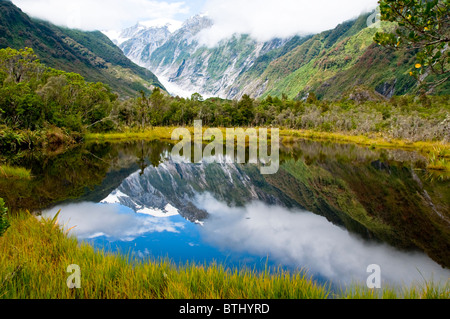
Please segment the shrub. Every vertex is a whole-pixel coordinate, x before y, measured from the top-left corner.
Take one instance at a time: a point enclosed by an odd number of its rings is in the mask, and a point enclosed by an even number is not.
[[[15,132],[11,129],[7,128],[8,129],[2,130],[0,132],[0,146],[2,150],[6,151],[10,151],[14,152],[21,147],[21,146],[25,141],[25,139],[23,135],[19,132]]]

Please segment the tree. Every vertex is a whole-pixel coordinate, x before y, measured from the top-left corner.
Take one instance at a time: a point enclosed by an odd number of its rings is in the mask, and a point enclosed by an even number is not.
[[[203,102],[204,100],[204,98],[199,93],[195,93],[191,95],[191,100],[197,102]]]
[[[252,98],[249,95],[245,94],[239,102],[238,105],[239,112],[241,117],[239,125],[250,125],[254,118],[254,102]]]
[[[18,50],[8,48],[0,50],[0,71],[6,73],[12,81],[16,83],[20,83],[24,81],[29,81],[33,77],[37,78],[41,76],[45,69],[40,63],[36,56],[31,48],[26,48],[22,50]]]
[[[308,104],[313,104],[318,102],[317,97],[315,93],[314,92],[310,92],[307,97],[306,102]]]
[[[141,121],[141,130],[144,132],[147,121],[147,119],[149,111],[149,103],[150,103],[146,96],[144,91],[142,89],[141,92],[141,96],[137,101],[139,113]]]
[[[164,124],[163,121],[163,115],[165,112],[166,103],[164,95],[161,91],[160,88],[155,88],[152,92],[152,93],[149,99],[149,108],[150,106],[149,113],[150,125],[152,126],[156,126]]]
[[[381,16],[381,20],[397,23],[398,26],[394,33],[378,32],[375,36],[374,41],[381,45],[398,49],[406,48],[416,50],[417,63],[412,68],[410,75],[415,77],[419,82],[420,92],[426,90],[430,92],[450,79],[450,70],[449,66],[450,54],[449,46],[450,36],[449,20],[450,4],[450,0],[379,0]]]

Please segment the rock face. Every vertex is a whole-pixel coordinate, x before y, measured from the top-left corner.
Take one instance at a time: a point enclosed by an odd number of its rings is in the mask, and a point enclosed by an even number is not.
[[[206,96],[217,96],[230,99],[241,96],[240,91],[233,86],[239,77],[254,65],[255,61],[263,55],[284,45],[288,40],[275,39],[264,43],[258,42],[245,35],[236,35],[229,39],[220,42],[216,47],[208,48],[200,42],[198,36],[201,31],[211,27],[213,23],[207,16],[197,15],[184,23],[180,29],[171,33],[167,27],[146,27],[139,24],[122,32],[116,41],[127,57],[137,64],[153,71],[163,81],[175,84],[185,91],[196,92]]]
[[[356,19],[344,22],[333,29],[318,34],[259,42],[244,34],[237,34],[220,42],[213,47],[202,45],[202,31],[213,26],[213,22],[206,16],[198,15],[186,21],[178,30],[171,32],[167,27],[149,28],[139,24],[122,32],[117,38],[117,42],[127,57],[137,64],[146,68],[155,73],[171,94],[189,97],[194,93],[199,93],[205,97],[217,97],[229,99],[239,99],[245,94],[255,98],[272,96],[293,98],[305,96],[312,91],[319,99],[338,100],[348,91],[356,86],[365,86],[387,98],[412,92],[417,82],[408,73],[414,65],[414,56],[405,51],[392,51],[374,44],[373,38],[377,30],[373,28],[367,28],[367,18],[369,14],[364,14]],[[442,94],[449,89],[444,87],[436,94]]]
[[[117,43],[126,55],[131,59],[142,64],[146,64],[142,61],[146,59],[142,57],[150,56],[156,49],[160,47],[168,40],[171,35],[171,33],[167,27],[153,27],[149,28],[137,23],[136,26],[126,29],[121,33],[119,38]]]
[[[194,205],[196,195],[207,193],[211,194],[217,199],[232,205],[242,205],[253,200],[258,200],[273,204],[283,205],[283,199],[267,193],[260,187],[253,184],[253,180],[259,176],[258,167],[247,167],[231,163],[204,163],[200,164],[180,163],[169,160],[156,167],[148,167],[142,172],[136,172],[124,180],[121,185],[101,202],[106,203],[118,203],[131,209],[138,213],[162,216],[171,214],[175,211],[186,219],[192,222],[202,221],[208,217],[208,213]]]

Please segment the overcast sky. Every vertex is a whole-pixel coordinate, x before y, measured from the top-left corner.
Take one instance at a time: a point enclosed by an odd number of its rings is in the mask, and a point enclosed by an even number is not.
[[[146,21],[148,25],[163,25],[170,22],[173,28],[179,27],[184,20],[199,13],[206,13],[215,21],[215,25],[210,31],[202,33],[202,38],[205,43],[212,43],[236,33],[243,33],[250,34],[259,40],[269,40],[275,37],[285,37],[297,34],[304,34],[315,33],[331,29],[340,23],[355,17],[364,12],[374,10],[378,0],[246,0],[101,0],[12,0],[16,5],[29,15],[47,20],[59,25],[86,30],[120,30],[134,25],[138,22]]]

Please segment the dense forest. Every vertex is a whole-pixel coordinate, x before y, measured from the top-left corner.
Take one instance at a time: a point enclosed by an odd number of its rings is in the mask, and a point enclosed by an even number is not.
[[[44,141],[51,142],[51,138],[75,137],[79,133],[89,129],[104,130],[113,128],[112,122],[104,121],[110,114],[117,96],[113,94],[107,86],[101,83],[90,83],[85,81],[83,77],[78,74],[65,72],[47,67],[40,63],[32,49],[16,50],[8,48],[0,50],[0,142],[3,152],[10,150],[14,151],[17,146],[33,146]]]
[[[116,46],[102,33],[98,31],[86,32],[58,26],[46,21],[30,17],[10,1],[0,0],[0,49],[10,48],[20,50],[27,47],[32,48],[42,63],[49,67],[60,70],[81,74],[88,82],[101,82],[110,86],[111,90],[123,96],[132,97],[141,90],[150,92],[153,87],[163,87],[157,78],[152,72],[133,63],[123,55],[122,51]]]
[[[240,126],[269,126],[292,129],[303,129],[351,134],[382,134],[387,137],[411,140],[443,140],[448,142],[450,126],[450,105],[448,96],[432,97],[401,96],[387,100],[366,88],[358,87],[341,101],[331,102],[318,100],[312,92],[307,99],[297,100],[269,96],[264,99],[255,100],[246,95],[239,100],[225,100],[217,98],[204,99],[200,94],[194,94],[189,98],[173,97],[156,87],[150,95],[144,92],[138,97],[122,100],[105,84],[88,82],[79,74],[65,72],[47,67],[38,60],[32,49],[15,50],[9,48],[0,50],[0,144],[3,150],[13,151],[19,147],[30,147],[48,143],[80,139],[85,132],[99,132],[141,130],[156,126],[191,126],[196,119],[202,120],[205,126],[219,127]]]

